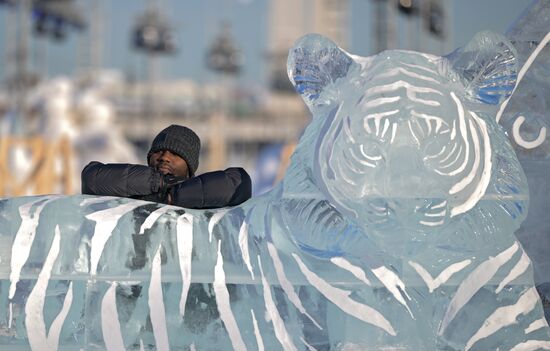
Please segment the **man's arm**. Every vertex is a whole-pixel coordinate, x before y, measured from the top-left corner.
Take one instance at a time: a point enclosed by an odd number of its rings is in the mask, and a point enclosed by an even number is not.
[[[217,208],[229,206],[235,206],[247,200],[251,197],[251,179],[247,172],[241,168],[229,168],[223,171],[217,171],[205,173],[201,175],[190,179],[172,188],[171,192],[172,204],[177,206],[196,209]]]
[[[159,192],[162,182],[162,174],[151,167],[141,165],[125,164],[105,164],[95,161],[88,164],[83,170],[81,174],[82,194],[127,197],[140,196],[147,195]]]

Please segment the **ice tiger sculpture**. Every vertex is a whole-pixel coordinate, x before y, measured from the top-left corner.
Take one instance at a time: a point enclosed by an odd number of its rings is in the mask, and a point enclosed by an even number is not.
[[[518,82],[512,95],[499,108],[496,118],[507,134],[525,173],[529,186],[529,212],[516,234],[533,263],[537,289],[546,302],[550,301],[550,278],[548,271],[550,260],[548,253],[550,246],[550,228],[546,219],[546,215],[550,209],[549,195],[550,191],[550,183],[548,175],[550,171],[550,102],[550,40],[550,2],[542,0],[532,2],[506,34],[518,52]],[[550,303],[544,304],[546,316],[550,316]]]
[[[232,209],[198,211],[121,198],[49,196],[7,199],[0,202],[1,275],[0,296],[0,342],[5,346],[27,344],[33,349],[63,349],[302,350],[550,350],[550,333],[532,280],[531,262],[513,235],[526,213],[528,185],[505,135],[493,119],[497,104],[512,91],[515,77],[514,51],[505,39],[485,32],[474,39],[472,44],[444,58],[414,52],[388,51],[367,59],[350,55],[319,35],[306,35],[291,49],[288,63],[289,77],[310,108],[314,118],[301,139],[284,180],[270,192]]]

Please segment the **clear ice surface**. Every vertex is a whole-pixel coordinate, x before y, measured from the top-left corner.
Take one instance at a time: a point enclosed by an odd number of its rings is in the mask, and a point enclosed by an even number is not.
[[[550,44],[550,1],[535,1],[512,26],[506,35],[518,52],[518,71],[524,71],[515,90],[507,104],[499,110],[498,121],[506,131],[519,159],[528,181],[530,202],[529,211],[516,234],[533,262],[536,283],[539,291],[544,297],[547,319],[550,318],[550,227],[547,216],[550,211],[550,132]]]
[[[528,183],[504,129],[495,120],[499,104],[512,94],[517,75],[516,50],[504,36],[481,32],[469,44],[446,58],[408,51],[387,51],[367,58],[350,55],[319,34],[305,36],[289,51],[288,74],[314,117],[300,140],[283,181],[272,190],[235,208],[199,211],[122,198],[81,196],[40,196],[0,200],[0,343],[3,348],[59,349],[302,350],[550,350],[550,333],[535,286],[531,261],[514,234],[527,215]]]

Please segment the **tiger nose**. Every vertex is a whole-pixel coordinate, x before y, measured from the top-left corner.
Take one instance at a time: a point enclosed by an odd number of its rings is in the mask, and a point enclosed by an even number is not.
[[[395,149],[390,156],[388,162],[389,170],[386,184],[387,188],[386,189],[392,193],[403,194],[409,194],[416,193],[417,191],[425,186],[424,167],[418,148],[407,146],[402,146]]]

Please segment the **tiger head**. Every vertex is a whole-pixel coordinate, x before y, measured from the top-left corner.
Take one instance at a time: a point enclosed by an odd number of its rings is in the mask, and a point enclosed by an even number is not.
[[[433,232],[468,213],[485,200],[496,199],[500,201],[510,194],[512,203],[527,194],[527,185],[521,169],[504,133],[493,119],[499,104],[511,94],[516,81],[516,64],[513,47],[505,38],[485,31],[477,35],[470,44],[448,56],[442,57],[409,51],[391,50],[369,57],[360,57],[349,54],[324,37],[313,34],[301,38],[290,51],[288,62],[289,78],[312,112],[313,120],[310,127],[316,130],[315,141],[307,140],[312,157],[311,168],[315,183],[339,212],[370,228],[370,233],[387,233],[388,229],[404,229],[419,234]]]

